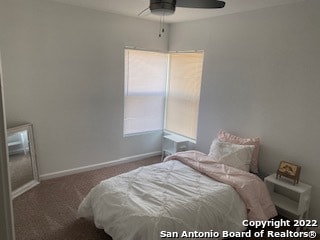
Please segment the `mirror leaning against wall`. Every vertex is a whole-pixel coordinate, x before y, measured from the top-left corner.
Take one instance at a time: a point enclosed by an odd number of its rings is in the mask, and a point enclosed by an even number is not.
[[[9,171],[11,183],[12,197],[14,198],[18,196],[26,191],[30,189],[39,183],[39,178],[34,144],[33,129],[32,124],[26,124],[15,127],[7,129],[7,139],[9,159]]]

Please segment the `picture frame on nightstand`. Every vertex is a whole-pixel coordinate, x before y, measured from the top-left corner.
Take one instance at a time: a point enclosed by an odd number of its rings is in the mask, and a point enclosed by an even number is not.
[[[293,185],[299,183],[300,174],[301,170],[301,166],[289,162],[283,161],[281,161],[278,168],[276,176],[277,179],[282,177],[280,176],[282,176],[286,177],[290,179],[293,179]]]

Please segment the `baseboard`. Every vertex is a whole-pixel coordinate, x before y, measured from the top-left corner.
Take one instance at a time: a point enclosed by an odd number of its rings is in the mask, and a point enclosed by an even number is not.
[[[40,175],[40,181],[45,180],[51,179],[55,178],[69,175],[98,169],[106,167],[109,167],[121,164],[126,163],[137,161],[142,159],[161,155],[161,151],[156,151],[158,152],[154,152],[127,157],[102,163],[76,168],[60,171],[46,174]]]

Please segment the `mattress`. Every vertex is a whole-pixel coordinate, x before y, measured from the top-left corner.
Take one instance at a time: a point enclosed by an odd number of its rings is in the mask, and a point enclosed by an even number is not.
[[[172,233],[177,233],[180,237],[183,232],[201,232],[244,231],[242,222],[247,216],[246,208],[238,193],[231,186],[214,180],[179,161],[171,160],[166,162],[143,167],[108,179],[103,181],[92,189],[80,204],[78,211],[80,217],[92,218],[96,227],[102,229],[115,240],[140,240],[161,239],[164,235],[168,236]]]

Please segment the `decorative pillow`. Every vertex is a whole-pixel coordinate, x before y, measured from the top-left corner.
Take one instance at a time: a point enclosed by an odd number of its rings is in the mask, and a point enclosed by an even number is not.
[[[236,144],[245,145],[254,145],[255,147],[253,151],[252,158],[252,160],[250,164],[250,171],[254,173],[258,173],[258,158],[259,154],[260,138],[257,137],[253,138],[242,138],[238,136],[236,136],[222,130],[221,130],[218,135],[218,140],[224,142],[228,142]]]
[[[244,145],[234,144],[227,142],[221,142],[217,139],[215,139],[212,143],[210,149],[209,156],[211,156],[212,157],[214,161],[225,164],[232,167],[237,168],[244,171],[249,171],[250,167],[250,163],[252,159],[252,154],[255,146],[253,145]]]

